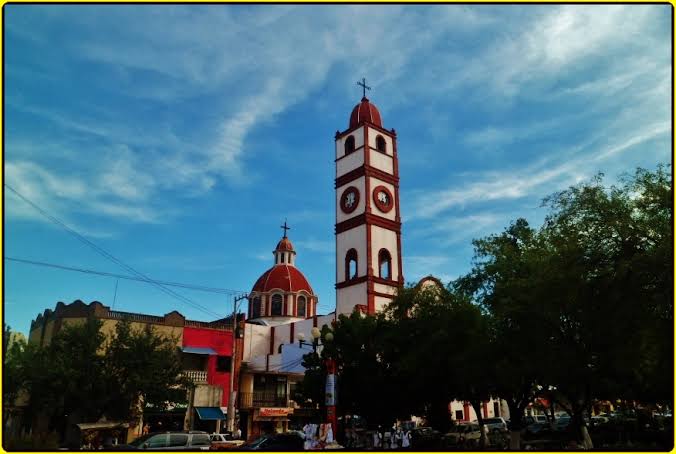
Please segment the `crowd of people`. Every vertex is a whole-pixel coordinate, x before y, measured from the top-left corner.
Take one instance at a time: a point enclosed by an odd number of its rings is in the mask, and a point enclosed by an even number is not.
[[[379,426],[377,430],[372,432],[366,432],[371,435],[364,436],[364,432],[358,429],[348,428],[345,431],[345,442],[346,448],[370,448],[382,450],[405,450],[411,448],[411,431],[399,426],[395,425],[388,430]]]

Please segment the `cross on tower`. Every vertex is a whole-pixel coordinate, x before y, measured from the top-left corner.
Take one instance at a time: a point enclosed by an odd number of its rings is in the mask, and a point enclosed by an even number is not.
[[[288,224],[287,223],[286,218],[283,226],[280,226],[280,228],[284,229],[284,238],[288,237],[287,236],[286,231],[292,229],[286,225]]]
[[[372,88],[368,86],[367,87],[365,78],[362,78],[362,81],[356,83],[360,86],[363,87],[363,97],[365,97],[365,94],[366,90],[370,90]]]

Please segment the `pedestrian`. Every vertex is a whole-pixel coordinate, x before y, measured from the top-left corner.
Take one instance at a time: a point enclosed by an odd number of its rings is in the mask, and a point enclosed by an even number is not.
[[[147,435],[149,433],[150,429],[149,425],[147,422],[143,427],[142,431],[142,435]]]
[[[410,446],[410,440],[411,432],[409,431],[404,431],[402,434],[401,441],[402,439],[401,445],[403,449],[408,449]]]
[[[380,426],[378,426],[378,428],[373,434],[373,447],[374,449],[378,449],[381,447],[381,443],[382,435],[380,431]]]

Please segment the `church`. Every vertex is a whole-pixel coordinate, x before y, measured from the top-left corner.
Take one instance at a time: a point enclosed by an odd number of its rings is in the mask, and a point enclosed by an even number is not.
[[[392,300],[398,288],[404,284],[401,248],[401,218],[399,204],[399,182],[396,131],[384,129],[379,111],[365,95],[351,112],[347,129],[335,133],[336,279],[336,310],[330,314],[318,315],[316,311],[318,299],[306,277],[296,265],[297,252],[287,234],[288,226],[283,224],[284,234],[273,251],[272,266],[256,280],[249,295],[248,316],[244,331],[244,341],[238,398],[240,421],[249,439],[266,430],[286,430],[311,414],[303,415],[303,409],[293,402],[284,408],[281,404],[294,395],[294,389],[303,377],[302,356],[311,351],[310,336],[314,328],[330,326],[340,314],[349,314],[356,310],[368,314],[376,313]]]
[[[351,113],[347,129],[335,133],[335,236],[336,246],[335,269],[336,307],[333,313],[319,316],[316,311],[318,299],[310,283],[296,264],[297,252],[287,234],[287,224],[283,225],[284,234],[273,251],[272,266],[256,280],[249,295],[248,319],[245,325],[238,401],[241,427],[247,438],[254,438],[264,431],[298,429],[305,422],[319,416],[310,414],[293,401],[294,391],[303,378],[302,356],[312,350],[309,340],[313,329],[331,325],[341,313],[348,315],[354,311],[370,314],[378,312],[393,299],[399,287],[404,285],[402,254],[397,137],[395,129],[385,129],[378,109],[364,94]],[[452,418],[460,420],[476,419],[470,406],[455,402],[449,405]],[[500,415],[499,404],[487,402],[483,409],[486,417]],[[428,277],[421,280],[421,285],[440,285],[438,280]]]

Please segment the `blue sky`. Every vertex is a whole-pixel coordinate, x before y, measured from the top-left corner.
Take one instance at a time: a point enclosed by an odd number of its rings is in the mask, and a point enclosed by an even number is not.
[[[611,183],[622,173],[671,161],[671,6],[665,5],[64,5],[5,5],[5,178],[15,189],[135,269],[157,279],[247,290],[272,263],[272,251],[282,232],[279,227],[287,217],[299,267],[305,273],[320,299],[319,311],[326,314],[334,309],[334,133],[347,127],[350,112],[362,94],[356,82],[365,76],[385,127],[397,129],[403,235],[404,276],[410,282],[432,273],[446,282],[471,269],[472,239],[501,231],[512,220],[523,216],[536,226],[543,220],[542,198],[603,171]],[[5,262],[5,318],[14,329],[27,333],[31,318],[60,301],[97,300],[112,306],[116,279]],[[129,275],[5,191],[5,255]],[[213,317],[146,284],[120,280],[114,309],[159,314],[176,309],[191,319],[209,320]],[[229,296],[174,289],[213,313],[225,315],[233,309]]]

